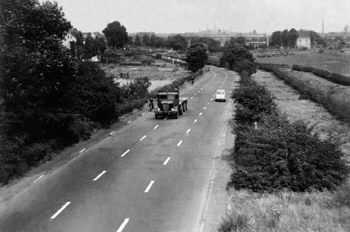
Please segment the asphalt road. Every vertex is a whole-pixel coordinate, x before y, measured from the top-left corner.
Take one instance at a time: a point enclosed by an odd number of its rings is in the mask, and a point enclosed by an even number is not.
[[[155,120],[153,112],[148,112],[94,146],[81,152],[75,159],[52,173],[35,181],[31,187],[11,201],[0,218],[0,232],[38,232],[42,231],[57,232],[119,232],[123,231],[162,232],[174,231],[185,232],[204,231],[205,216],[210,209],[208,205],[211,182],[215,173],[217,152],[222,149],[228,125],[226,123],[232,110],[232,104],[230,98],[225,102],[215,102],[213,95],[218,88],[225,89],[229,95],[238,78],[234,73],[211,66],[211,71],[207,73],[182,93],[189,98],[188,111],[178,119]]]

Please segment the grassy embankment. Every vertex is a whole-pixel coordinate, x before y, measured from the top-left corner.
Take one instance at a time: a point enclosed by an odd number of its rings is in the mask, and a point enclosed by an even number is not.
[[[315,188],[308,188],[316,183],[320,183],[315,175],[315,183],[309,178],[315,168],[320,175],[334,175],[333,171],[320,168],[321,164],[308,163],[311,155],[319,156],[324,150],[317,151],[313,154],[314,150],[323,143],[319,141],[315,137],[309,140],[314,145],[301,143],[300,138],[295,140],[293,146],[297,149],[307,146],[304,156],[300,157],[297,151],[287,149],[287,155],[298,157],[298,161],[303,160],[301,166],[297,165],[301,169],[309,165],[314,165],[311,169],[307,168],[299,173],[291,168],[294,164],[287,160],[280,157],[286,154],[286,147],[292,147],[288,142],[288,137],[298,137],[300,133],[306,136],[307,130],[294,133],[295,126],[281,123],[276,130],[275,125],[267,125],[262,120],[262,125],[259,125],[259,130],[267,128],[272,131],[279,133],[278,135],[268,131],[260,137],[253,129],[244,134],[243,139],[239,132],[237,136],[238,140],[233,155],[236,171],[232,176],[231,185],[235,185],[235,189],[231,188],[230,193],[231,197],[229,214],[218,231],[230,231],[349,231],[350,227],[350,182],[337,189],[334,185],[328,190],[321,191],[323,186],[316,184]],[[271,158],[261,151],[271,147],[275,157]],[[338,152],[332,148],[327,155],[323,154],[317,160],[321,159]],[[296,191],[301,182],[306,188],[307,192]],[[263,164],[253,163],[260,158],[263,162],[265,157],[271,159]],[[248,111],[239,106],[239,112],[253,116]],[[270,191],[257,193],[251,191],[252,186],[254,191],[265,188]],[[258,122],[260,116],[250,117]],[[258,105],[266,104],[271,100],[266,100]],[[278,145],[283,151],[274,150]],[[236,115],[236,123],[242,117]],[[262,179],[257,176],[266,174]],[[294,176],[299,174],[300,180]],[[287,179],[281,181],[280,176]],[[259,175],[250,175],[255,172]],[[296,180],[296,186],[292,182]],[[307,169],[312,170],[309,174]],[[243,168],[238,166],[249,166]],[[254,156],[249,159],[249,155]],[[262,158],[258,156],[266,155]],[[283,131],[285,126],[287,130]]]

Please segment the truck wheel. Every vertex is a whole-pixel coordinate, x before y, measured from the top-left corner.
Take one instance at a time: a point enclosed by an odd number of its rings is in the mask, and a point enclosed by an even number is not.
[[[178,119],[178,111],[174,116],[175,119]]]
[[[158,119],[159,118],[158,114],[155,114],[155,119]]]
[[[183,103],[182,108],[184,113],[186,110],[186,103]]]
[[[187,101],[185,104],[186,112],[188,110],[187,105]]]

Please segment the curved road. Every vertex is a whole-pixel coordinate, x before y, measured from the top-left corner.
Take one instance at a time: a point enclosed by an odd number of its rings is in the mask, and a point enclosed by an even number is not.
[[[92,147],[84,151],[72,161],[52,173],[37,180],[29,189],[12,200],[0,217],[0,232],[63,232],[111,232],[132,231],[153,232],[178,231],[183,232],[204,231],[204,220],[207,213],[211,184],[217,164],[216,156],[223,148],[225,134],[229,129],[226,122],[231,117],[232,105],[229,95],[239,76],[231,72],[211,66],[211,71],[206,73],[192,86],[181,92],[189,98],[188,110],[178,119],[155,120],[152,112],[146,113],[120,130],[113,133],[108,137]],[[228,102],[214,102],[213,96],[218,88],[226,89]]]

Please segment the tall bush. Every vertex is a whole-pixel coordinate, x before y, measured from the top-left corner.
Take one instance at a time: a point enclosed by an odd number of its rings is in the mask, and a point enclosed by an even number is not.
[[[342,154],[336,146],[328,141],[321,141],[316,135],[312,135],[303,122],[297,122],[290,124],[285,117],[279,115],[269,93],[255,82],[249,77],[242,76],[240,87],[236,90],[232,96],[235,100],[237,104],[237,109],[235,115],[235,120],[236,124],[234,130],[236,134],[235,147],[232,157],[235,162],[235,171],[231,176],[231,180],[228,185],[238,189],[247,188],[257,192],[271,191],[270,192],[286,189],[293,191],[308,191],[314,189],[322,190],[324,189],[333,190],[345,180],[349,171],[345,163],[341,158]],[[257,127],[252,125],[253,120],[259,123]]]

